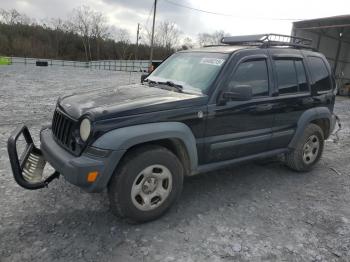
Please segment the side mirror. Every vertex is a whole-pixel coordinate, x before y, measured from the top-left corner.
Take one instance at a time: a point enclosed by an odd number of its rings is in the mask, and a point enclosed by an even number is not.
[[[145,79],[150,75],[148,74],[142,74],[141,77],[141,83],[143,83]]]
[[[236,100],[237,101],[246,101],[251,99],[252,97],[252,87],[249,85],[237,85],[231,88],[230,88],[222,94],[222,97],[224,101]]]

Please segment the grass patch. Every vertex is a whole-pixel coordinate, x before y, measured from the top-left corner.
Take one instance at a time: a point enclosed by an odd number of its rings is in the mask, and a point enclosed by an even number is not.
[[[0,65],[10,65],[11,63],[11,59],[8,57],[1,57],[0,55]]]

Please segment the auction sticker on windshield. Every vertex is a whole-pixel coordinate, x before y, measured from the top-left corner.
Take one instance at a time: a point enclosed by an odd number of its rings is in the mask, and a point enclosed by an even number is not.
[[[204,64],[217,66],[221,66],[224,62],[225,61],[224,59],[212,58],[202,58],[200,62],[200,64]]]

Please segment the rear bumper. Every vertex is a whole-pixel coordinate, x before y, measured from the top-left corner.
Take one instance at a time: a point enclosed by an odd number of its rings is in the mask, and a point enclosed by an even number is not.
[[[77,157],[71,154],[56,143],[53,137],[51,129],[47,128],[47,129],[42,130],[40,134],[41,148],[42,153],[47,162],[61,174],[69,182],[79,187],[88,192],[100,192],[106,187],[118,163],[125,152],[124,150],[114,151],[110,151],[106,157],[100,157],[88,155],[83,153],[81,156]],[[87,176],[89,172],[93,172],[95,171],[99,172],[97,178],[93,183],[87,181]]]

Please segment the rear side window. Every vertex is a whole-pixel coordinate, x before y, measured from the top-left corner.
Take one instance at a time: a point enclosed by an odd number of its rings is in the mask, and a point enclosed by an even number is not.
[[[229,83],[229,87],[233,87],[237,85],[248,85],[252,87],[253,96],[257,97],[258,96],[269,96],[269,84],[267,64],[265,59],[261,59],[259,60],[251,60],[241,63],[238,67],[233,77]]]
[[[329,73],[326,66],[324,62],[321,58],[317,57],[309,57],[309,62],[311,74],[314,83],[312,86],[315,90],[320,91],[326,91],[331,89],[331,85]]]
[[[277,75],[277,79],[279,94],[283,94],[294,93],[298,92],[298,81],[296,71],[294,64],[294,60],[275,60],[275,66]]]
[[[275,64],[277,75],[277,79],[279,94],[285,94],[301,92],[305,92],[309,91],[309,88],[306,75],[305,68],[303,64],[302,60],[286,59],[279,60],[275,60]]]

